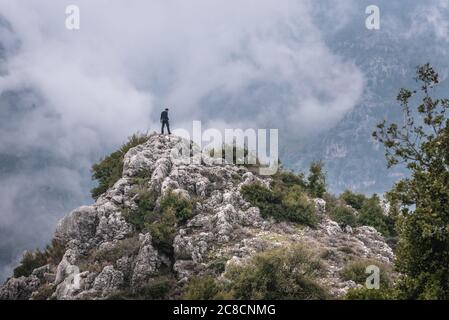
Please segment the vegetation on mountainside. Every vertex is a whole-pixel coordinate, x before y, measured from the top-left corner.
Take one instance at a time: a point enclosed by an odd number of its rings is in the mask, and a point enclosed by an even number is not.
[[[302,247],[297,247],[286,249],[279,249],[257,254],[245,265],[230,267],[225,274],[225,281],[220,282],[209,276],[192,279],[185,291],[184,299],[201,299],[205,300],[218,299],[273,299],[277,300],[286,299],[324,299],[328,297],[327,290],[316,281],[323,273],[323,268],[321,264],[312,254]]]
[[[173,254],[173,241],[176,233],[176,229],[178,225],[183,223],[193,216],[194,205],[192,201],[181,195],[176,194],[171,191],[161,197],[159,206],[155,205],[158,198],[158,192],[139,186],[134,189],[136,208],[132,210],[129,209],[123,210],[123,215],[126,221],[134,225],[137,231],[142,232],[148,232],[152,235],[153,243],[157,249],[171,257]]]
[[[57,265],[62,258],[65,252],[65,246],[60,242],[54,239],[51,244],[46,247],[43,251],[39,250],[30,251],[26,251],[23,256],[19,266],[14,269],[13,274],[15,278],[23,276],[30,276],[34,269],[44,266],[48,264]]]
[[[243,147],[238,147],[235,142],[232,144],[223,144],[221,148],[213,148],[209,150],[209,156],[213,158],[218,159],[224,163],[228,162],[237,165],[245,166],[247,168],[251,171],[256,172],[260,168],[261,164],[260,160],[255,153],[249,150],[247,144]]]
[[[317,221],[317,217],[315,213],[315,207],[312,201],[308,199],[304,192],[300,187],[296,186],[289,187],[287,191],[280,188],[274,188],[271,190],[264,186],[257,184],[253,184],[251,185],[242,186],[241,192],[244,198],[252,204],[260,209],[261,214],[264,218],[273,217],[279,220],[286,220],[312,226],[316,225]]]
[[[346,281],[351,280],[360,285],[365,285],[368,274],[366,273],[367,267],[372,265],[378,267],[380,272],[379,274],[380,278],[379,284],[381,288],[391,288],[393,281],[391,275],[392,272],[391,267],[379,261],[372,260],[366,259],[358,259],[360,260],[350,261],[340,272],[340,277]]]
[[[352,227],[365,226],[372,226],[384,236],[394,242],[394,240],[397,235],[395,228],[396,215],[392,209],[385,212],[381,205],[381,199],[375,194],[370,197],[362,194],[357,194],[347,190],[337,198],[333,197],[327,193],[324,197],[326,201],[327,211],[331,219],[344,226],[348,225]]]
[[[324,167],[324,163],[320,161],[318,162],[313,162],[311,165],[309,170],[310,172],[308,176],[308,182],[307,186],[311,196],[315,197],[322,198],[326,190],[326,179],[324,171],[323,172]]]
[[[386,158],[389,167],[403,163],[410,172],[409,177],[398,182],[390,192],[389,197],[400,207],[398,221],[399,243],[398,241],[396,268],[403,275],[397,286],[399,297],[407,299],[449,299],[449,181],[449,120],[447,113],[449,106],[449,99],[432,97],[439,83],[439,75],[428,63],[417,68],[417,76],[418,88],[414,90],[401,89],[397,97],[405,119],[401,124],[381,122],[373,134],[377,141],[383,144],[386,150]]]
[[[144,285],[136,290],[133,290],[130,288],[120,290],[109,296],[108,295],[108,300],[164,300],[169,299],[176,285],[176,280],[173,275],[162,275],[151,279]]]
[[[247,185],[242,187],[241,192],[245,200],[249,201],[252,205],[258,207],[263,217],[273,217],[278,220],[283,220],[295,222],[310,226],[316,226],[319,220],[316,213],[315,204],[309,197],[325,193],[325,176],[323,172],[323,165],[320,161],[319,163],[313,163],[310,168],[310,172],[307,182],[303,173],[297,174],[280,169],[273,177],[271,188],[258,184]]]
[[[144,143],[149,139],[146,135],[135,134],[128,138],[128,142],[124,144],[116,151],[107,156],[92,166],[92,178],[98,181],[98,186],[93,188],[91,191],[92,198],[96,199],[111,187],[121,178],[123,170],[123,162],[125,154],[132,148]]]

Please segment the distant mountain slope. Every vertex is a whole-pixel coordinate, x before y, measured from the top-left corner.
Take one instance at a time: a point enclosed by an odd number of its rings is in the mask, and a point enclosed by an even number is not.
[[[296,170],[305,170],[312,160],[323,160],[327,163],[328,181],[331,191],[340,192],[348,189],[369,193],[381,193],[389,189],[403,174],[402,169],[387,170],[384,158],[384,151],[370,136],[376,124],[384,119],[397,122],[402,120],[395,98],[400,88],[412,88],[416,85],[414,79],[416,66],[429,62],[441,73],[443,82],[440,93],[449,92],[449,84],[447,80],[449,73],[449,42],[436,38],[431,30],[416,34],[403,34],[404,30],[386,22],[379,31],[370,31],[360,27],[362,21],[355,21],[327,40],[328,45],[337,53],[354,62],[364,72],[366,86],[361,102],[333,128],[316,137],[312,138],[296,150],[290,147],[283,158],[286,165]],[[393,13],[385,9],[385,15]],[[399,14],[394,11],[395,17]]]

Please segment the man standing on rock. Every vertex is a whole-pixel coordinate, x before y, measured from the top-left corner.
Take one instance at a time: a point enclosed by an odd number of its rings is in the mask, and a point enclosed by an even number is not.
[[[164,128],[166,125],[168,132],[168,134],[171,134],[169,125],[168,110],[170,109],[166,108],[161,114],[161,116],[160,120],[162,124],[161,133],[162,134],[164,134]]]

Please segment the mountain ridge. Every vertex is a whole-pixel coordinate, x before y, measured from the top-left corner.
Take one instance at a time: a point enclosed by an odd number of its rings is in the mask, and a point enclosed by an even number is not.
[[[270,189],[272,178],[258,175],[248,168],[227,163],[220,165],[192,164],[178,164],[171,160],[170,153],[182,143],[190,147],[190,141],[174,136],[165,136],[153,133],[149,135],[146,142],[130,149],[123,158],[123,171],[120,179],[91,205],[77,208],[59,222],[55,232],[51,252],[60,252],[47,255],[42,265],[32,269],[30,274],[9,278],[0,289],[0,299],[99,299],[114,298],[125,291],[130,294],[140,292],[149,283],[153,284],[163,277],[170,277],[172,284],[170,298],[182,298],[192,279],[208,275],[220,281],[226,278],[228,270],[248,263],[258,254],[281,248],[288,250],[299,245],[308,248],[314,257],[320,260],[324,271],[316,281],[328,290],[330,297],[342,297],[349,289],[362,287],[352,280],[342,279],[341,272],[349,262],[363,259],[391,265],[395,255],[381,234],[372,227],[365,226],[354,228],[340,225],[326,215],[326,201],[319,198],[310,198],[319,221],[316,228],[262,216],[260,209],[243,199],[241,187],[258,184]],[[173,217],[173,221],[162,226],[170,228],[171,243],[162,241],[167,233],[155,222],[147,229],[148,224],[141,224],[139,210],[144,206],[162,221]],[[167,204],[167,196],[172,203]],[[143,200],[154,197],[152,201]],[[184,206],[179,211],[180,203]]]

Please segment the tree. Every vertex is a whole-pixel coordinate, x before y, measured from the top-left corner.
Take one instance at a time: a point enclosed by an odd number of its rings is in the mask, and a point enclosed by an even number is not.
[[[449,99],[432,98],[439,83],[438,73],[428,64],[417,67],[417,82],[420,87],[416,90],[401,89],[397,97],[404,116],[403,124],[392,123],[387,125],[385,121],[379,124],[372,136],[385,146],[388,167],[403,163],[410,172],[410,177],[398,182],[389,194],[389,198],[400,204],[401,210],[397,225],[399,236],[397,252],[397,268],[404,276],[398,286],[403,299],[449,299],[449,152],[449,120],[446,113],[449,108]],[[410,106],[416,103],[415,107]]]
[[[323,173],[324,164],[321,160],[317,162],[313,162],[310,167],[309,171],[308,182],[308,188],[312,196],[321,198],[324,194],[326,191],[326,179],[324,171]]]
[[[123,163],[125,154],[132,148],[148,141],[148,137],[140,134],[135,134],[130,137],[129,138],[128,142],[122,145],[120,149],[103,158],[100,162],[93,165],[92,168],[92,178],[98,181],[98,186],[91,189],[91,194],[94,199],[97,199],[111,187],[121,178],[123,170]]]
[[[389,230],[387,225],[387,221],[389,217],[385,215],[381,206],[380,205],[380,200],[377,195],[373,195],[371,198],[367,198],[364,202],[360,210],[359,209],[358,223],[359,225],[372,226],[384,236],[390,236],[391,234],[390,230]]]

